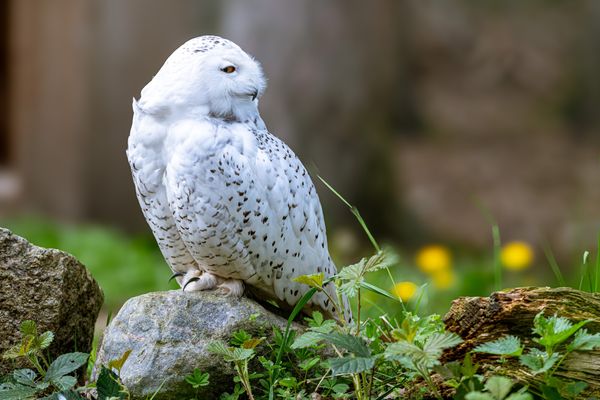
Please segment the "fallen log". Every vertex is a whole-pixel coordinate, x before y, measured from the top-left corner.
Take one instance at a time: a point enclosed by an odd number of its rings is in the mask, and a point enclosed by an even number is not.
[[[465,342],[444,354],[444,362],[463,360],[466,354],[480,344],[492,341],[506,335],[515,335],[528,347],[537,345],[532,341],[533,318],[542,310],[547,317],[555,314],[575,322],[586,320],[592,320],[584,327],[591,333],[600,332],[600,294],[584,292],[569,288],[543,288],[518,288],[494,293],[489,297],[462,297],[453,301],[451,308],[444,318],[447,330],[456,333],[462,337]],[[595,351],[573,352],[567,357],[555,374],[559,378],[569,381],[583,381],[589,385],[580,398],[585,399],[600,396],[600,351]],[[515,359],[510,359],[498,369],[498,356],[481,353],[474,353],[474,360],[481,365],[484,374],[491,371],[517,379],[523,383],[531,384],[542,377],[532,374]]]

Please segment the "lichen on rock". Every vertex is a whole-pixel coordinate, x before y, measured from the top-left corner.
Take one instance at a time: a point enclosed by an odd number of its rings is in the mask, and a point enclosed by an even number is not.
[[[102,291],[87,269],[75,257],[62,251],[37,247],[6,229],[0,228],[0,355],[20,341],[19,326],[23,320],[34,320],[41,331],[51,330],[54,334],[54,341],[48,349],[52,358],[60,354],[75,351],[90,352],[96,319],[103,301]],[[9,362],[0,358],[0,376],[25,364]]]

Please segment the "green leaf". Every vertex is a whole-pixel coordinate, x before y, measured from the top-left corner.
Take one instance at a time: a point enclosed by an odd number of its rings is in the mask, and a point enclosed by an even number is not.
[[[106,400],[112,398],[125,399],[125,394],[121,392],[121,386],[119,382],[118,377],[114,372],[102,365],[96,384],[98,395],[98,400]]]
[[[532,348],[528,354],[521,355],[519,358],[520,363],[525,366],[529,368],[533,373],[533,374],[537,374],[545,372],[552,368],[560,356],[559,353],[554,353],[550,356],[544,351],[534,348]]]
[[[321,361],[321,357],[316,357],[309,359],[305,360],[298,365],[299,368],[305,371],[307,371],[314,367],[316,365]]]
[[[581,329],[580,331],[576,332],[572,343],[570,343],[567,347],[568,352],[576,350],[582,351],[585,350],[592,350],[596,348],[600,347],[600,333],[589,334],[586,329]]]
[[[470,353],[467,353],[464,358],[462,365],[461,364],[460,374],[468,378],[474,377],[479,368],[479,364],[475,364],[472,362],[472,358]]]
[[[517,357],[521,355],[523,350],[520,339],[516,336],[508,335],[491,342],[484,343],[476,347],[473,351],[478,352],[500,355],[509,356],[515,356]]]
[[[132,350],[130,349],[126,351],[125,351],[121,357],[117,359],[111,360],[110,360],[108,364],[108,368],[111,369],[113,368],[120,372],[125,362],[126,362],[130,355]]]
[[[231,356],[232,352],[231,348],[227,346],[226,345],[223,341],[214,341],[210,343],[209,343],[207,347],[207,350],[212,353],[225,357],[226,356]]]
[[[338,383],[331,387],[331,389],[332,391],[337,394],[342,394],[346,393],[349,390],[350,386],[344,383]]]
[[[389,268],[394,266],[398,263],[399,259],[398,255],[392,250],[388,248],[376,252],[376,254],[372,256],[368,259],[364,268],[366,272],[371,272],[386,268]]]
[[[58,357],[50,366],[44,378],[44,381],[49,382],[57,380],[60,377],[76,370],[86,363],[89,355],[85,353],[76,352],[74,353],[70,353],[64,354]]]
[[[387,298],[401,303],[403,301],[397,296],[395,296],[389,292],[383,289],[369,283],[365,281],[364,281],[360,283],[360,287],[380,295]]]
[[[468,400],[496,400],[491,395],[487,393],[483,393],[479,391],[474,391],[476,392],[471,392],[465,395],[465,399]]]
[[[37,342],[37,346],[42,350],[47,348],[52,342],[54,338],[54,334],[50,331],[46,331],[40,335]]]
[[[249,334],[249,333],[242,329],[239,330],[233,333],[232,337],[230,340],[230,344],[234,346],[240,346],[245,342],[251,339],[252,339],[252,335]]]
[[[566,340],[582,327],[592,320],[585,320],[573,325],[572,322],[565,318],[554,316],[548,318],[544,317],[543,312],[539,312],[534,319],[534,327],[533,332],[541,337],[532,339],[543,346],[553,348]]]
[[[322,335],[317,332],[309,331],[296,338],[291,347],[293,349],[299,349],[313,346],[317,344],[324,339]]]
[[[543,384],[540,386],[542,392],[544,400],[564,400],[564,399],[560,394],[556,388]]]
[[[191,385],[195,389],[205,386],[209,385],[209,373],[202,372],[197,368],[195,368],[192,374],[185,377],[185,381]]]
[[[575,397],[577,396],[585,390],[588,386],[588,384],[584,382],[580,381],[576,381],[574,382],[570,382],[561,387],[561,391],[568,395],[570,397]]]
[[[13,371],[13,378],[17,383],[31,387],[36,387],[35,379],[37,375],[33,370],[29,369],[21,369]]]
[[[20,357],[25,354],[21,354],[21,344],[18,344],[14,346],[5,351],[2,357],[4,359],[14,359]]]
[[[365,371],[370,370],[374,366],[375,358],[369,357],[343,357],[341,358],[332,358],[328,360],[330,366],[332,370],[332,375],[339,375],[359,373]]]
[[[455,333],[446,332],[444,333],[434,333],[429,336],[424,343],[423,350],[430,354],[435,355],[441,356],[442,351],[448,348],[454,347],[464,341]]]
[[[323,314],[318,311],[313,311],[312,314],[311,318],[307,318],[305,319],[307,322],[309,327],[317,327],[322,325],[324,321]]]
[[[298,383],[295,377],[286,377],[281,379],[278,382],[278,384],[284,387],[291,388],[292,388],[296,387]]]
[[[413,364],[421,366],[427,369],[433,368],[435,366],[440,364],[438,359],[439,355],[435,354],[431,354],[425,351],[420,347],[413,343],[405,342],[403,341],[390,344],[385,350],[384,353],[385,357],[390,360],[402,361],[407,358],[411,360]],[[415,370],[414,365],[410,364],[404,365],[406,367]]]
[[[364,268],[366,264],[366,259],[362,258],[358,263],[345,267],[338,273],[336,277],[342,281],[338,289],[341,293],[351,298],[356,296],[360,287],[364,280],[363,274],[365,273]]]
[[[352,335],[336,333],[332,333],[330,334],[319,334],[321,338],[336,346],[337,347],[342,348],[360,357],[370,357],[371,352],[364,339],[363,338]]]
[[[24,336],[37,336],[37,327],[35,322],[31,320],[26,320],[21,322],[20,328],[21,334]]]
[[[35,399],[36,389],[27,386],[17,385],[10,385],[4,384],[0,386],[0,398],[3,400],[22,400]]]
[[[322,325],[310,328],[310,331],[315,332],[317,332],[325,334],[332,332],[337,325],[337,323],[333,320],[327,320],[322,323]]]
[[[510,395],[504,400],[533,400],[533,396],[529,393],[515,393]]]
[[[462,342],[462,339],[455,333],[433,333],[428,336],[423,344],[419,344],[418,342],[412,343],[405,341],[401,341],[388,345],[384,353],[387,359],[401,361],[404,357],[408,357],[413,363],[428,369],[440,364],[439,359],[444,349],[452,347]],[[413,368],[409,364],[408,368]]]
[[[501,376],[491,376],[486,382],[484,386],[487,392],[491,393],[494,398],[500,400],[504,399],[508,394],[513,386],[513,382],[508,378]]]
[[[75,377],[67,375],[64,375],[52,380],[51,383],[60,390],[63,391],[71,389],[77,383],[77,379]]]
[[[305,284],[313,288],[322,289],[323,287],[324,277],[325,277],[324,273],[319,273],[317,274],[303,275],[293,278],[293,281],[303,284]]]
[[[255,353],[253,349],[235,348],[231,347],[227,347],[224,342],[220,341],[212,341],[207,347],[208,351],[222,356],[226,362],[231,362],[242,361],[247,360],[253,357]]]

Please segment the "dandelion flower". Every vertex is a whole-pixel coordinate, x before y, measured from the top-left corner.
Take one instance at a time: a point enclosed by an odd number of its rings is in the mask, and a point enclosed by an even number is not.
[[[395,285],[393,289],[394,294],[400,298],[404,301],[408,301],[416,294],[418,286],[413,282],[407,281],[403,281],[405,282],[400,282]]]
[[[455,275],[453,271],[449,269],[447,269],[437,272],[432,275],[432,279],[434,287],[441,289],[447,289],[453,285],[455,281]]]
[[[534,253],[531,247],[526,242],[515,241],[506,244],[502,247],[500,256],[502,265],[507,269],[516,271],[525,269],[531,265],[534,257]]]
[[[424,272],[429,274],[433,274],[450,269],[452,263],[451,254],[448,248],[440,245],[429,245],[420,249],[415,256],[415,261],[418,267]]]

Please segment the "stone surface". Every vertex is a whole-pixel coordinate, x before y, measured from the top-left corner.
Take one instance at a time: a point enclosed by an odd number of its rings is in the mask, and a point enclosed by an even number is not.
[[[22,321],[28,319],[36,321],[39,331],[52,330],[56,337],[49,349],[51,356],[73,351],[90,352],[95,322],[103,300],[103,295],[98,285],[86,269],[76,258],[62,251],[37,247],[20,237],[5,229],[0,228],[0,354],[20,341],[19,325]],[[8,364],[0,357],[0,376],[15,367],[12,363]]]
[[[120,357],[128,350],[132,351],[121,371],[121,378],[135,400],[154,394],[162,386],[155,399],[181,399],[195,397],[205,399],[217,398],[220,393],[232,390],[234,371],[230,364],[223,361],[221,357],[209,353],[205,347],[214,340],[228,341],[235,331],[242,329],[256,337],[269,336],[274,326],[285,329],[286,320],[270,312],[251,299],[225,297],[209,292],[185,292],[175,290],[164,292],[148,293],[128,300],[106,329],[102,343],[97,355],[95,375],[101,365],[107,365],[109,361]],[[197,393],[183,379],[195,369],[210,373],[210,384]]]

